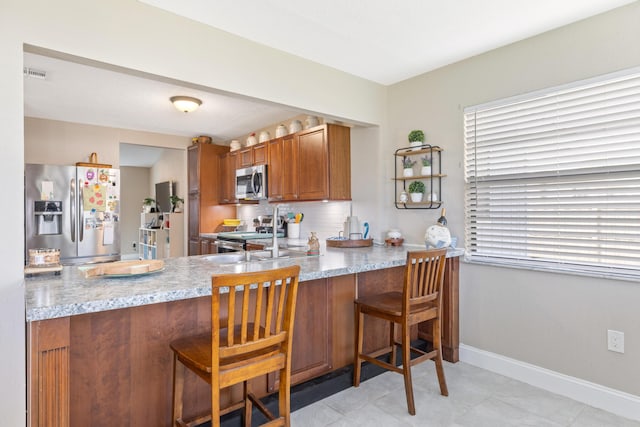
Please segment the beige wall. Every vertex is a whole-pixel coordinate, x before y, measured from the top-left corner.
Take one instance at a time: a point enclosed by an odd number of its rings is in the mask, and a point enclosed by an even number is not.
[[[138,254],[138,247],[133,247],[133,242],[138,242],[139,238],[138,230],[140,226],[140,216],[143,199],[149,196],[149,188],[151,169],[144,167],[120,167],[121,182],[125,184],[121,188],[121,252],[123,256],[134,254]],[[130,184],[135,182],[135,185]]]
[[[461,340],[465,344],[589,381],[640,396],[640,319],[638,312],[640,285],[631,282],[465,264],[461,268]],[[463,237],[464,197],[462,111],[464,107],[640,65],[640,2],[624,8],[484,54],[392,86],[389,92],[389,131],[388,152],[404,143],[408,131],[413,128],[424,128],[429,142],[443,147],[444,172],[448,175],[443,182],[443,197],[452,234]],[[437,211],[395,212],[396,221],[411,240],[420,241],[426,224],[434,222]],[[625,355],[607,351],[607,328],[625,332]],[[386,200],[392,200],[392,185],[386,185]],[[390,155],[387,164],[393,168]]]
[[[0,109],[0,142],[3,154],[0,158],[0,179],[3,183],[1,196],[7,205],[23,206],[23,174],[24,154],[23,113],[23,49],[25,44],[143,72],[196,84],[205,87],[288,105],[304,111],[314,111],[324,116],[332,115],[356,122],[380,124],[384,116],[386,88],[342,72],[244,40],[132,0],[112,0],[108,2],[92,2],[89,8],[85,0],[66,0],[34,3],[17,0],[5,0],[0,7],[0,16],[2,64],[0,68],[0,93],[4,94]],[[25,412],[24,299],[22,263],[23,231],[23,211],[17,210],[3,213],[5,245],[0,246],[0,257],[6,267],[0,283],[0,341],[13,351],[3,353],[0,369],[3,384],[0,390],[0,410],[5,425],[23,425]],[[115,152],[103,152],[102,161],[114,163]],[[137,143],[121,137],[122,142]]]
[[[187,230],[188,222],[188,205],[187,200],[188,196],[187,171],[187,154],[186,149],[165,149],[162,155],[151,169],[149,194],[155,195],[155,183],[170,181],[176,182],[176,195],[184,199],[183,210],[186,213],[183,216],[183,230]],[[183,242],[183,253],[188,254],[188,233],[185,232]]]

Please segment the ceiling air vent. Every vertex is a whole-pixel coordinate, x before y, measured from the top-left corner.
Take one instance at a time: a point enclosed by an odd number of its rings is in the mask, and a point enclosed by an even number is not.
[[[46,71],[40,70],[35,69],[27,67],[23,67],[23,73],[25,77],[41,79],[46,79]]]

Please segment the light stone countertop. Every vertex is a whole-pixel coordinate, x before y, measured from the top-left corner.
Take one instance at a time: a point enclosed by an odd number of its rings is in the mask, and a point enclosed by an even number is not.
[[[327,248],[323,245],[320,256],[259,261],[222,265],[214,264],[207,259],[210,255],[195,256],[165,259],[165,266],[162,271],[144,275],[123,277],[101,277],[85,278],[77,266],[65,266],[59,275],[48,273],[25,278],[26,321],[34,321],[143,305],[159,303],[211,295],[211,274],[216,273],[238,273],[271,269],[296,264],[301,265],[300,282],[404,265],[407,250],[422,249],[417,246],[388,247],[376,246],[361,248]],[[463,249],[451,249],[446,257],[463,256]]]

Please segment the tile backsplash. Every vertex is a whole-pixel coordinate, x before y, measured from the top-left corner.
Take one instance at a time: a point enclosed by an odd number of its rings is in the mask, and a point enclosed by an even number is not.
[[[300,239],[307,240],[312,231],[316,232],[319,239],[323,241],[329,237],[338,236],[340,231],[343,230],[343,224],[351,211],[351,201],[334,201],[330,202],[308,202],[284,203],[279,205],[279,214],[286,217],[288,212],[295,213],[301,213],[305,215],[300,225]],[[249,230],[253,230],[253,218],[262,215],[273,215],[273,205],[261,201],[258,205],[246,205],[237,207],[237,217],[243,220]],[[368,218],[359,218],[363,224]]]

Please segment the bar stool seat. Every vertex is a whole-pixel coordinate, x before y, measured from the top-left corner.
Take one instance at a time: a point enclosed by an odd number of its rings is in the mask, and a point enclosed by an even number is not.
[[[213,427],[220,425],[220,416],[243,407],[244,426],[251,427],[251,413],[253,404],[270,420],[264,426],[290,426],[290,394],[291,348],[300,266],[292,266],[268,271],[236,274],[212,275],[212,323],[211,333],[178,338],[169,344],[174,354],[172,424],[176,426],[195,426],[210,420]],[[187,420],[183,419],[183,397],[185,369],[190,370],[211,385],[211,412]],[[273,372],[279,372],[279,417],[273,415],[251,390],[251,379]],[[220,408],[220,390],[238,383],[243,383],[243,399],[224,408]]]

